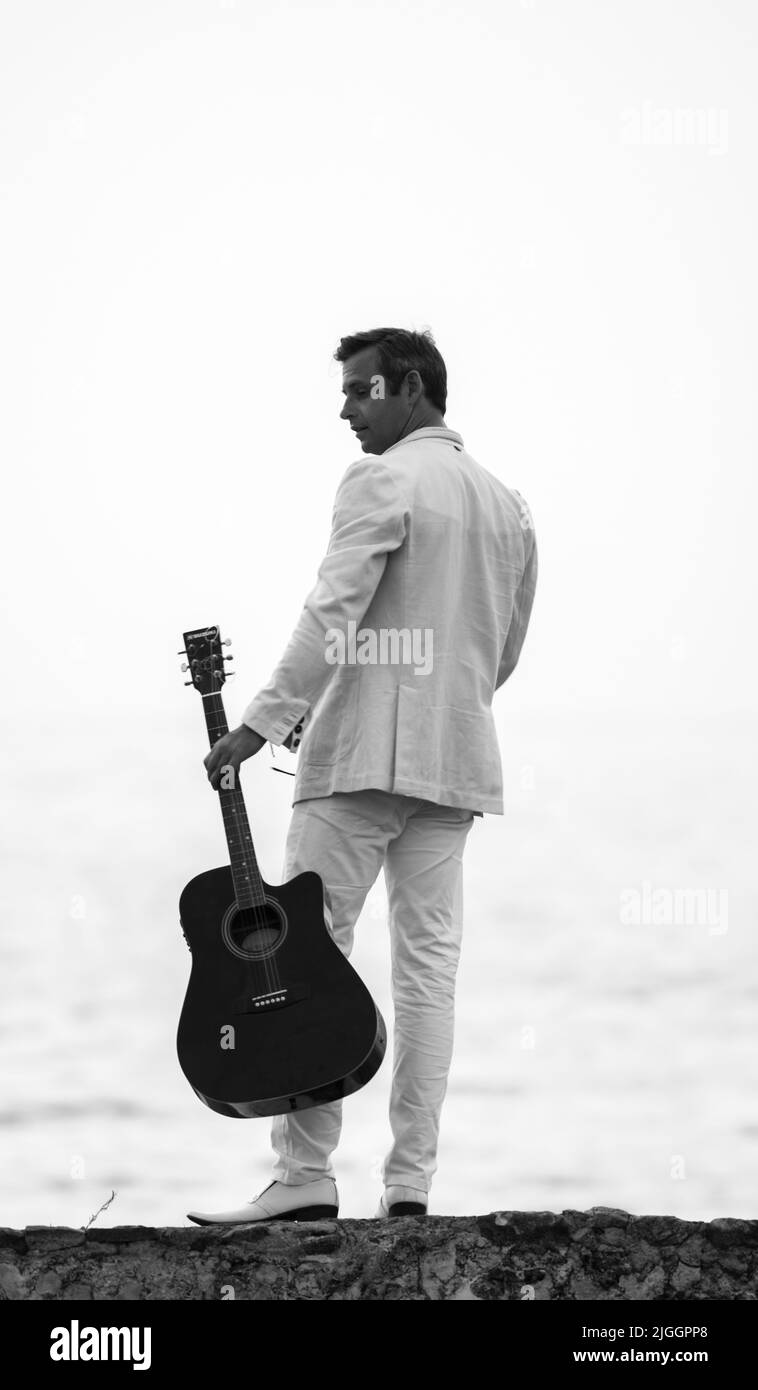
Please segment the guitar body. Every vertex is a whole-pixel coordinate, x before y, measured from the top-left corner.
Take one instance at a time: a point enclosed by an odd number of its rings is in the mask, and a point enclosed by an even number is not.
[[[204,872],[187,885],[180,898],[180,922],[192,956],[191,974],[178,1028],[177,1047],[181,1068],[198,1097],[214,1111],[232,1117],[264,1117],[325,1104],[358,1090],[376,1074],[386,1051],[385,1023],[370,994],[334,940],[326,924],[323,882],[317,873],[307,872],[278,887],[259,882],[258,905],[239,908],[230,866]]]

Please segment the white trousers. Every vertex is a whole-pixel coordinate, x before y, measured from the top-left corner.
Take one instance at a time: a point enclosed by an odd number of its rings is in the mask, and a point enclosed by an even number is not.
[[[283,880],[310,869],[321,875],[330,898],[335,942],[348,958],[352,952],[355,926],[367,895],[384,866],[388,898],[394,1014],[394,1045],[389,1118],[394,1141],[381,1167],[384,1186],[399,1184],[428,1192],[436,1169],[440,1116],[446,1092],[454,1039],[454,995],[462,932],[462,855],[475,813],[373,788],[296,802],[287,839]],[[335,1174],[331,1157],[340,1139],[343,1100],[273,1117],[271,1139],[276,1158],[273,1176],[284,1183],[299,1184]]]

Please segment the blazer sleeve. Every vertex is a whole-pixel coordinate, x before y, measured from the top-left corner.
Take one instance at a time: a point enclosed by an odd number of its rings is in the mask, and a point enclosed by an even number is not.
[[[356,461],[343,476],[335,498],[328,550],[318,570],[317,582],[305,600],[303,610],[280,661],[270,679],[243,711],[242,722],[274,744],[286,743],[294,749],[300,741],[298,734],[336,669],[326,658],[325,634],[331,627],[346,631],[349,620],[360,623],[372,599],[384,571],[388,554],[404,542],[410,512],[390,469],[376,457]]]
[[[531,525],[525,532],[527,538],[531,536],[531,545],[527,542],[525,567],[515,595],[511,621],[500,659],[495,686],[496,690],[505,683],[517,665],[529,622],[535,594],[538,569],[538,557],[535,533]]]

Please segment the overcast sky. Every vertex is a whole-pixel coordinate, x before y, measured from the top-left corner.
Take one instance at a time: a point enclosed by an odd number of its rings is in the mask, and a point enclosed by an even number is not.
[[[340,370],[331,357],[340,335],[383,324],[432,329],[448,366],[448,421],[482,465],[525,495],[535,519],[541,571],[531,630],[508,696],[514,708],[734,708],[754,706],[756,499],[756,8],[746,0],[577,0],[355,0],[278,4],[263,0],[98,0],[4,5],[0,22],[0,331],[6,580],[4,705],[8,713],[107,709],[172,715],[184,699],[176,654],[182,630],[215,621],[232,637],[238,676],[227,692],[230,724],[264,683],[288,639],[327,545],[334,490],[358,451],[340,412]]]

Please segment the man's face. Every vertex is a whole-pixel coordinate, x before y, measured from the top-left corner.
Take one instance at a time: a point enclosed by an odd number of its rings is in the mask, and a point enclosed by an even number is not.
[[[361,444],[364,453],[380,455],[400,438],[412,412],[404,387],[394,396],[390,394],[389,383],[385,382],[378,364],[378,348],[370,347],[361,350],[343,364],[343,392],[346,398],[339,417],[347,420]]]

